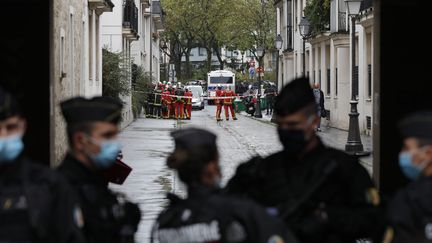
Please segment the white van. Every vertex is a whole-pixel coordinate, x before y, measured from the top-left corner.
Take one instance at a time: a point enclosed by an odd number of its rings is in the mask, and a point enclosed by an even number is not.
[[[196,85],[188,85],[190,86],[186,86],[192,93],[193,94],[192,103],[192,108],[195,109],[200,109],[200,110],[204,109],[204,103],[203,90],[202,86]]]

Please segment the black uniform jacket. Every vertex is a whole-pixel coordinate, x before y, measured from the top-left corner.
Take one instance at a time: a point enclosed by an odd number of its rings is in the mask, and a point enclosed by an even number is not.
[[[77,205],[71,196],[71,189],[64,178],[49,168],[31,161],[23,157],[19,157],[17,160],[8,165],[0,166],[0,242],[39,242],[48,243],[81,242],[83,240],[75,220],[74,215],[77,209]]]
[[[341,242],[345,243],[352,242],[359,238],[379,237],[383,230],[383,210],[379,207],[380,198],[367,172],[356,159],[340,151],[325,147],[320,140],[319,145],[312,151],[300,160],[283,152],[276,153],[264,159],[256,158],[239,166],[234,176],[229,182],[226,189],[229,194],[237,194],[253,199],[262,205],[272,209],[280,215],[289,225],[301,242],[337,243]]]
[[[405,188],[398,192],[390,204],[388,210],[388,218],[394,235],[392,242],[397,243],[409,243],[413,242],[420,243],[432,243],[432,177],[423,177],[412,183]]]
[[[122,207],[117,199],[116,195],[111,192],[108,188],[108,184],[104,178],[102,173],[97,171],[93,171],[89,169],[71,155],[67,155],[63,163],[59,168],[59,171],[64,174],[74,189],[75,195],[79,200],[83,213],[83,230],[87,243],[100,243],[121,242],[121,232],[123,224],[124,213]]]
[[[201,187],[195,187],[189,190],[189,198],[185,199],[181,199],[171,193],[169,196],[171,202],[168,208],[160,214],[158,218],[152,234],[153,239],[158,239],[159,243],[214,242],[245,242],[254,243],[281,242],[290,243],[297,242],[287,229],[284,223],[275,217],[268,215],[263,208],[252,202],[225,196],[213,189]]]

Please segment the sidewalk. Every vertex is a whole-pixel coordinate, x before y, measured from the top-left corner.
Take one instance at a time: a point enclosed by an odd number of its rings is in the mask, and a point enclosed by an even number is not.
[[[325,126],[325,122],[322,122],[321,131],[317,133],[321,138],[325,144],[329,146],[343,151],[345,149],[345,145],[347,141],[348,135],[348,131],[338,129]],[[371,155],[366,157],[360,157],[360,161],[370,174],[372,174],[373,162],[373,157],[371,152]],[[366,151],[372,151],[372,136],[361,135],[361,140]],[[240,112],[239,114],[261,122],[267,123],[275,126],[275,124],[271,122],[271,116],[266,116],[268,115],[263,114],[263,118],[258,118],[252,117],[244,112]]]

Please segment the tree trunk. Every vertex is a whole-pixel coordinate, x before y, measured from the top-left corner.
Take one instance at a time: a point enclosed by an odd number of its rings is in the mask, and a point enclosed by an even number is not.
[[[213,47],[214,52],[215,52],[217,57],[220,64],[220,70],[223,70],[224,68],[224,61],[222,59],[221,53],[219,48],[215,45]]]
[[[186,51],[185,58],[185,76],[183,76],[187,79],[193,78],[192,77],[191,67],[190,58],[190,54],[192,49],[190,48],[189,47]]]
[[[211,48],[206,48],[207,56],[206,66],[207,72],[210,72],[211,71],[212,57],[212,52]]]

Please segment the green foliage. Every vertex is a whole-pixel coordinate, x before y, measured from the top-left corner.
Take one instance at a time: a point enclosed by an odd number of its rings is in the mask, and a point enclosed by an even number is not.
[[[143,108],[145,107],[146,99],[147,101],[148,94],[152,89],[152,75],[148,72],[144,72],[143,67],[139,66],[134,70],[133,71],[132,76],[134,76],[133,81],[132,102],[132,107],[133,115],[135,119],[139,117]]]
[[[222,67],[225,63],[221,58],[220,47],[227,47],[231,49],[238,49],[242,51],[249,50],[253,50],[257,46],[263,46],[268,50],[273,49],[276,32],[276,14],[272,1],[252,0],[202,0],[198,1],[194,0],[161,0],[162,5],[167,15],[165,24],[166,30],[163,38],[170,43],[170,55],[172,62],[180,62],[182,56],[176,55],[179,48],[182,55],[189,55],[188,48],[198,47],[203,47],[211,54],[216,54]],[[211,55],[208,55],[208,59],[206,65],[206,72],[211,71]],[[197,72],[191,72],[193,77]],[[187,63],[184,67],[188,67]]]
[[[128,77],[128,72],[125,67],[126,61],[121,53],[115,53],[111,52],[104,48],[103,47],[102,58],[103,62],[102,81],[102,91],[104,96],[109,96],[114,98],[119,99],[121,95],[130,95],[130,87]]]
[[[306,6],[304,10],[304,13],[308,20],[310,21],[312,30],[312,34],[317,34],[327,30],[330,23],[330,8],[331,0],[308,0]]]

